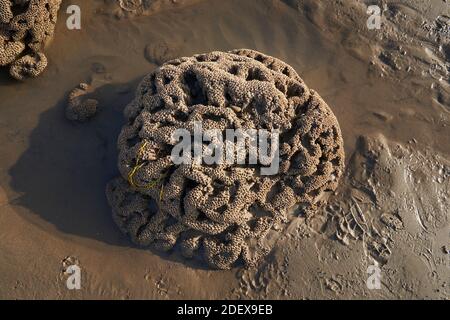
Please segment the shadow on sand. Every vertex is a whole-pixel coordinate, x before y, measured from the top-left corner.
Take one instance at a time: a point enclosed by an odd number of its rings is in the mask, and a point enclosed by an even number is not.
[[[116,85],[107,84],[98,88],[92,95],[100,101],[100,113],[88,123],[73,123],[65,119],[64,114],[67,100],[66,96],[54,107],[41,114],[38,125],[31,133],[29,146],[9,172],[12,179],[11,185],[17,191],[23,194],[15,203],[27,208],[55,226],[61,232],[94,239],[113,245],[129,245],[112,222],[110,209],[106,201],[104,190],[107,182],[119,173],[116,164],[117,158],[116,141],[123,122],[122,110],[133,97],[135,88],[139,80],[134,80],[128,91],[120,93]]]
[[[12,179],[12,188],[23,195],[13,203],[25,207],[56,227],[62,233],[88,238],[112,245],[124,247],[137,247],[122,234],[112,220],[111,211],[105,196],[105,185],[113,178],[119,175],[117,167],[117,152],[116,141],[124,122],[123,109],[134,98],[134,92],[141,78],[126,86],[107,84],[96,89],[90,96],[99,100],[100,111],[98,115],[86,123],[73,123],[65,119],[64,114],[68,95],[58,102],[56,106],[41,114],[38,125],[31,133],[29,146],[9,172]],[[151,249],[151,253],[157,254],[163,258],[203,270],[206,266],[199,261],[187,261],[177,253],[164,253]]]

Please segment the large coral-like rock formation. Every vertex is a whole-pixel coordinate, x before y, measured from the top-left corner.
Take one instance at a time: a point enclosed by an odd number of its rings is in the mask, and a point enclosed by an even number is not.
[[[312,215],[323,203],[323,194],[335,190],[344,168],[344,153],[342,136],[337,120],[330,109],[317,93],[309,89],[293,68],[278,59],[250,50],[237,50],[226,53],[216,52],[171,60],[143,79],[137,91],[135,100],[128,105],[125,111],[127,121],[118,139],[120,177],[111,181],[107,187],[107,198],[112,207],[115,223],[136,243],[143,246],[153,245],[163,250],[170,250],[176,246],[187,257],[203,257],[211,267],[226,269],[238,264],[253,265],[270,250],[268,238],[283,231],[283,225],[293,216],[300,214]],[[196,163],[176,165],[171,161],[171,152],[175,142],[171,137],[176,129],[183,128],[193,133],[195,121],[202,121],[203,129],[252,129],[280,130],[280,169],[277,175],[262,176],[259,165],[235,165],[231,164],[209,165]]]
[[[42,51],[46,43],[53,35],[61,0],[0,0],[0,66],[12,65],[10,70],[11,76],[19,80],[23,80],[30,77],[36,77],[44,70],[47,64],[47,59]]]

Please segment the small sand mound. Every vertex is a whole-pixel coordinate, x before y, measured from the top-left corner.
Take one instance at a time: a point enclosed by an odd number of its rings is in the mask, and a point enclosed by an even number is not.
[[[185,257],[203,257],[211,267],[225,269],[241,264],[252,266],[271,249],[267,241],[283,231],[292,214],[312,214],[322,205],[324,192],[335,190],[344,168],[343,142],[338,122],[330,109],[317,93],[309,89],[293,68],[278,59],[250,50],[238,50],[227,53],[215,52],[171,60],[143,79],[137,91],[135,100],[128,105],[125,111],[127,122],[118,139],[120,177],[110,182],[107,188],[108,201],[112,207],[114,220],[123,232],[129,235],[134,242],[143,246],[153,245],[161,250],[170,250],[177,246]],[[195,121],[201,121],[204,129],[218,129],[223,133],[227,129],[249,128],[280,131],[280,169],[277,175],[264,176],[260,174],[261,166],[225,164],[216,165],[196,164],[175,165],[171,159],[171,151],[176,143],[171,138],[174,131],[183,128],[193,133]]]
[[[123,10],[133,12],[139,10],[143,5],[142,0],[119,0],[119,5]]]
[[[47,59],[42,51],[46,43],[53,35],[61,0],[0,0],[0,66],[4,66],[11,65],[10,75],[18,80],[25,80],[26,78],[38,76],[45,68],[47,64]]]

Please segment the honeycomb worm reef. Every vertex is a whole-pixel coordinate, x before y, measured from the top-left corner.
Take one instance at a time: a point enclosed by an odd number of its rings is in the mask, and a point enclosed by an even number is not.
[[[113,218],[121,230],[140,246],[152,246],[167,251],[177,248],[187,258],[201,258],[214,268],[228,269],[237,265],[252,266],[271,249],[268,238],[284,231],[284,224],[297,215],[312,215],[324,202],[324,193],[335,190],[344,168],[344,153],[342,135],[336,118],[328,106],[315,91],[309,89],[293,68],[280,60],[255,51],[242,49],[229,52],[213,52],[169,61],[143,79],[137,90],[136,97],[125,109],[126,122],[118,139],[119,156],[118,165],[121,175],[108,184],[106,193],[113,212]],[[280,130],[280,169],[277,175],[262,176],[258,165],[235,165],[231,164],[209,165],[195,163],[176,165],[171,161],[171,151],[175,143],[171,138],[173,131],[182,128],[193,134],[195,121],[201,121],[204,130],[251,129]]]
[[[12,77],[18,80],[24,80],[31,77],[35,77],[42,73],[47,65],[47,59],[42,51],[46,43],[52,38],[54,31],[61,0],[0,0],[0,66],[10,66],[10,73]]]

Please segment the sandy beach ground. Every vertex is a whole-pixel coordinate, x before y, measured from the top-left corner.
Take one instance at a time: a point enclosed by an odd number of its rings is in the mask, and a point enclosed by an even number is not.
[[[6,68],[0,70],[0,299],[254,299],[450,299],[450,293],[450,3],[446,1],[387,1],[239,0],[155,1],[148,11],[123,11],[114,0],[63,1],[53,41],[45,51],[50,64],[40,77],[23,82],[10,79]],[[118,174],[116,140],[124,121],[122,111],[133,96],[140,79],[170,58],[217,50],[231,50],[237,48],[254,49],[279,58],[292,65],[310,87],[320,93],[338,118],[344,138],[347,163],[345,177],[325,208],[309,219],[301,217],[292,222],[271,253],[256,269],[211,270],[202,265],[182,258],[176,253],[165,254],[136,247],[114,225],[104,192],[106,183]],[[87,123],[73,123],[63,117],[69,92],[81,82],[90,83],[93,90],[88,96],[99,101],[99,114]],[[75,262],[82,269],[82,290],[67,290],[64,267]],[[82,14],[82,30],[67,30],[65,9],[74,2],[80,6]],[[371,4],[378,4],[383,11],[381,30],[368,30],[366,7]],[[370,265],[380,269],[381,289],[370,290],[367,285]]]

